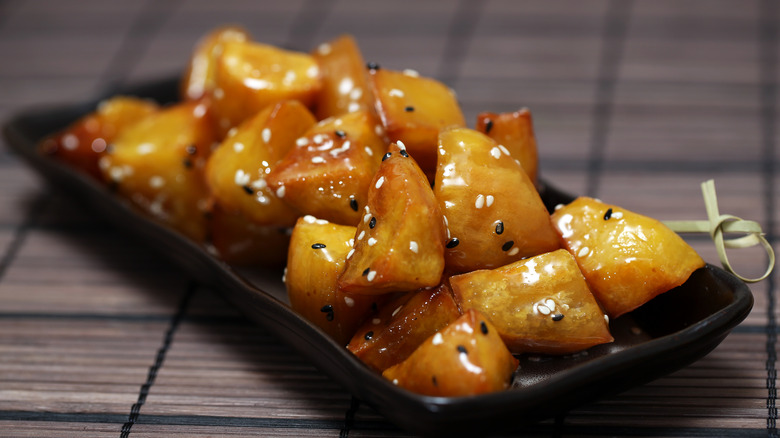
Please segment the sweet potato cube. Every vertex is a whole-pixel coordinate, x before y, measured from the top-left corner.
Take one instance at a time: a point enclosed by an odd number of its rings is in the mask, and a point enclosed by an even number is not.
[[[43,140],[39,146],[39,151],[92,176],[99,180],[104,180],[98,164],[100,159],[122,130],[158,110],[157,105],[153,102],[132,97],[118,96],[101,102],[96,110],[75,122],[64,130]]]
[[[284,266],[287,260],[287,254],[290,237],[287,228],[258,225],[239,212],[226,212],[217,204],[210,212],[209,242],[218,258],[232,265],[241,266]]]
[[[534,133],[531,112],[525,108],[515,112],[499,113],[486,112],[480,113],[477,117],[476,129],[486,134],[509,151],[510,155],[518,161],[532,182],[537,183],[538,167],[538,156],[536,139]]]
[[[285,202],[303,213],[345,225],[356,225],[363,215],[363,209],[366,204],[369,186],[378,168],[386,148],[384,141],[374,131],[376,123],[370,113],[359,111],[324,120],[307,131],[306,135],[296,141],[298,147],[293,147],[285,157],[268,175],[268,185],[275,190],[285,187]]]
[[[656,296],[684,283],[695,270],[704,266],[704,261],[681,237],[657,220],[587,197],[580,197],[573,202],[555,211],[552,218],[566,249],[572,253],[596,297],[611,318],[615,318],[640,306]]]
[[[408,151],[427,175],[432,175],[435,170],[437,158],[437,141],[439,130],[449,126],[465,126],[465,121],[461,110],[453,91],[442,83],[432,79],[419,76],[413,73],[379,69],[372,69],[369,76],[371,80],[376,109],[391,141],[402,141],[407,147]]]
[[[460,272],[498,267],[524,258],[560,248],[559,239],[552,225],[549,214],[534,185],[517,162],[509,155],[508,151],[480,132],[466,128],[449,128],[442,131],[439,137],[439,158],[435,180],[434,192],[448,223],[449,239],[445,253],[447,267]]]
[[[507,349],[493,324],[477,311],[472,309],[465,312],[462,316],[440,331],[426,340],[404,361],[384,371],[383,376],[399,386],[417,393],[433,396],[465,396],[500,391],[509,387],[518,361]]]
[[[304,216],[297,221],[291,237],[286,274],[286,287],[292,308],[324,331],[342,345],[346,345],[356,330],[371,313],[371,309],[381,303],[382,297],[363,295],[352,295],[340,290],[337,286],[337,280],[344,268],[344,262],[347,254],[352,248],[351,241],[354,235],[355,227],[334,224],[309,216]]]
[[[322,84],[322,88],[316,103],[315,114],[319,120],[352,112],[361,111],[368,111],[373,112],[373,100],[363,57],[353,37],[349,35],[344,35],[320,45],[311,53],[319,66]]]
[[[215,136],[206,105],[192,101],[175,105],[150,115],[122,131],[106,154],[100,159],[100,168],[109,184],[119,193],[154,218],[198,242],[202,242],[205,238],[207,223],[205,215],[208,204],[208,191],[202,173]]]
[[[243,27],[233,25],[218,27],[207,34],[196,44],[181,83],[181,96],[187,100],[197,100],[213,92],[216,85],[216,64],[226,42],[247,42],[252,40],[249,34]]]
[[[425,176],[412,158],[396,144],[392,144],[384,157],[380,167],[369,187],[367,204],[357,227],[355,239],[355,252],[348,254],[346,268],[339,281],[340,287],[349,292],[371,294],[401,291],[409,291],[439,285],[444,268],[444,252],[445,229],[441,212]]]
[[[614,340],[610,334],[607,319],[591,292],[573,257],[564,248],[526,259],[492,270],[479,270],[451,277],[450,282],[456,299],[462,310],[475,309],[481,312],[493,323],[511,352],[517,354],[530,352],[534,353],[563,354],[576,352]]]
[[[217,203],[228,212],[239,212],[258,225],[292,226],[300,214],[280,199],[286,191],[283,187],[273,188],[269,187],[267,177],[277,163],[290,150],[295,147],[295,140],[314,124],[315,120],[307,108],[297,101],[283,101],[268,107],[243,123],[226,138],[214,152],[208,162],[206,173],[208,184]]]
[[[442,285],[436,288],[426,289],[407,293],[383,305],[375,316],[367,320],[357,331],[347,347],[351,351],[367,365],[380,372],[404,360],[426,339],[445,327],[461,315],[448,287]]]
[[[308,107],[312,106],[321,87],[318,65],[309,54],[290,51],[263,44],[248,42],[229,41],[224,43],[221,54],[218,59],[216,73],[216,85],[213,92],[213,104],[216,120],[220,129],[223,133],[270,105],[283,100],[297,100]]]

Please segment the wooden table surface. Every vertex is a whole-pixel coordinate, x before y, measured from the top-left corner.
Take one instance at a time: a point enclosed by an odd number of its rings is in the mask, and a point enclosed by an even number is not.
[[[592,195],[661,220],[705,218],[699,182],[715,178],[721,211],[760,222],[778,253],[780,130],[778,107],[780,3],[772,0],[719,1],[703,0],[432,1],[316,0],[253,1],[209,0],[110,2],[99,0],[4,0],[0,2],[0,116],[4,119],[27,107],[87,100],[116,86],[180,73],[197,38],[218,24],[241,23],[260,41],[305,51],[343,32],[355,35],[366,59],[394,69],[413,68],[455,88],[471,126],[478,111],[511,111],[527,105],[535,116],[543,177],[569,193]],[[0,155],[0,436],[310,436],[391,437],[408,435],[352,397],[281,342],[243,317],[207,287],[51,188],[4,148]],[[777,436],[777,272],[767,280],[750,286],[756,299],[753,311],[714,352],[686,368],[645,385],[584,406],[530,428],[507,431],[505,436]],[[752,248],[730,253],[738,270],[751,276],[762,272],[764,253]],[[719,263],[711,242],[703,237],[689,240],[708,262]]]

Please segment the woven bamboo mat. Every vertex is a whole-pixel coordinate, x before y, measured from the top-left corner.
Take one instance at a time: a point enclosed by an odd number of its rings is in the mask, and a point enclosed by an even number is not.
[[[780,118],[778,106],[780,4],[772,0],[718,1],[705,0],[429,1],[290,0],[280,1],[149,1],[128,2],[36,0],[0,2],[0,118],[31,106],[86,100],[115,86],[179,73],[198,37],[218,24],[241,23],[260,41],[305,51],[341,33],[355,35],[366,58],[391,68],[411,68],[444,81],[456,89],[469,122],[482,110],[509,111],[526,105],[534,112],[543,176],[569,193],[588,194],[661,219],[705,218],[698,183],[715,178],[722,211],[761,222],[777,252],[780,227]],[[5,149],[0,154],[0,436],[310,436],[393,437],[407,435],[357,401],[286,346],[159,256],[48,188]],[[751,287],[756,300],[753,312],[713,353],[679,372],[524,429],[506,432],[506,436],[777,436],[776,345],[778,273]],[[733,256],[738,271],[758,275],[764,255],[747,249]],[[710,241],[693,237],[690,242],[709,262],[718,263]]]

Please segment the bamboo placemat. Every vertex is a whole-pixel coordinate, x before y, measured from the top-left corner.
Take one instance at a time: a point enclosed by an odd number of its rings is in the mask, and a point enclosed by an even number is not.
[[[534,113],[543,177],[570,193],[589,194],[660,219],[705,218],[698,183],[715,178],[722,212],[759,221],[778,252],[780,130],[778,106],[780,4],[772,0],[726,1],[697,0],[437,1],[286,0],[282,1],[162,1],[128,2],[33,0],[0,2],[0,118],[31,106],[85,100],[118,85],[179,73],[196,39],[217,24],[242,23],[257,40],[304,51],[341,33],[354,34],[366,58],[391,68],[412,68],[455,87],[469,122],[481,111],[510,111],[527,105]],[[47,187],[6,150],[0,151],[0,436],[403,436],[407,435],[357,401],[286,346],[156,254]],[[506,436],[777,436],[777,273],[751,288],[756,300],[753,312],[714,352],[687,368],[650,383],[576,409],[532,427],[507,432]],[[732,257],[739,272],[761,274],[764,254],[745,249]],[[693,245],[711,263],[718,261],[708,239],[690,238]]]

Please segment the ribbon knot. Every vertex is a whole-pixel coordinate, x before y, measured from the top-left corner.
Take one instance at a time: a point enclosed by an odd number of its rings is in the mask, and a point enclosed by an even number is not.
[[[760,225],[754,221],[747,220],[731,215],[720,215],[718,207],[714,180],[708,180],[701,184],[708,220],[686,221],[664,221],[664,224],[676,232],[685,233],[708,232],[714,242],[720,260],[724,268],[744,282],[752,283],[760,281],[768,277],[774,268],[775,262],[775,255],[772,247],[765,237]],[[768,257],[768,265],[764,274],[757,278],[750,278],[744,277],[735,272],[728,259],[725,248],[747,248],[760,244],[764,247]],[[734,233],[745,234],[742,236],[728,239],[723,236],[727,233]]]

